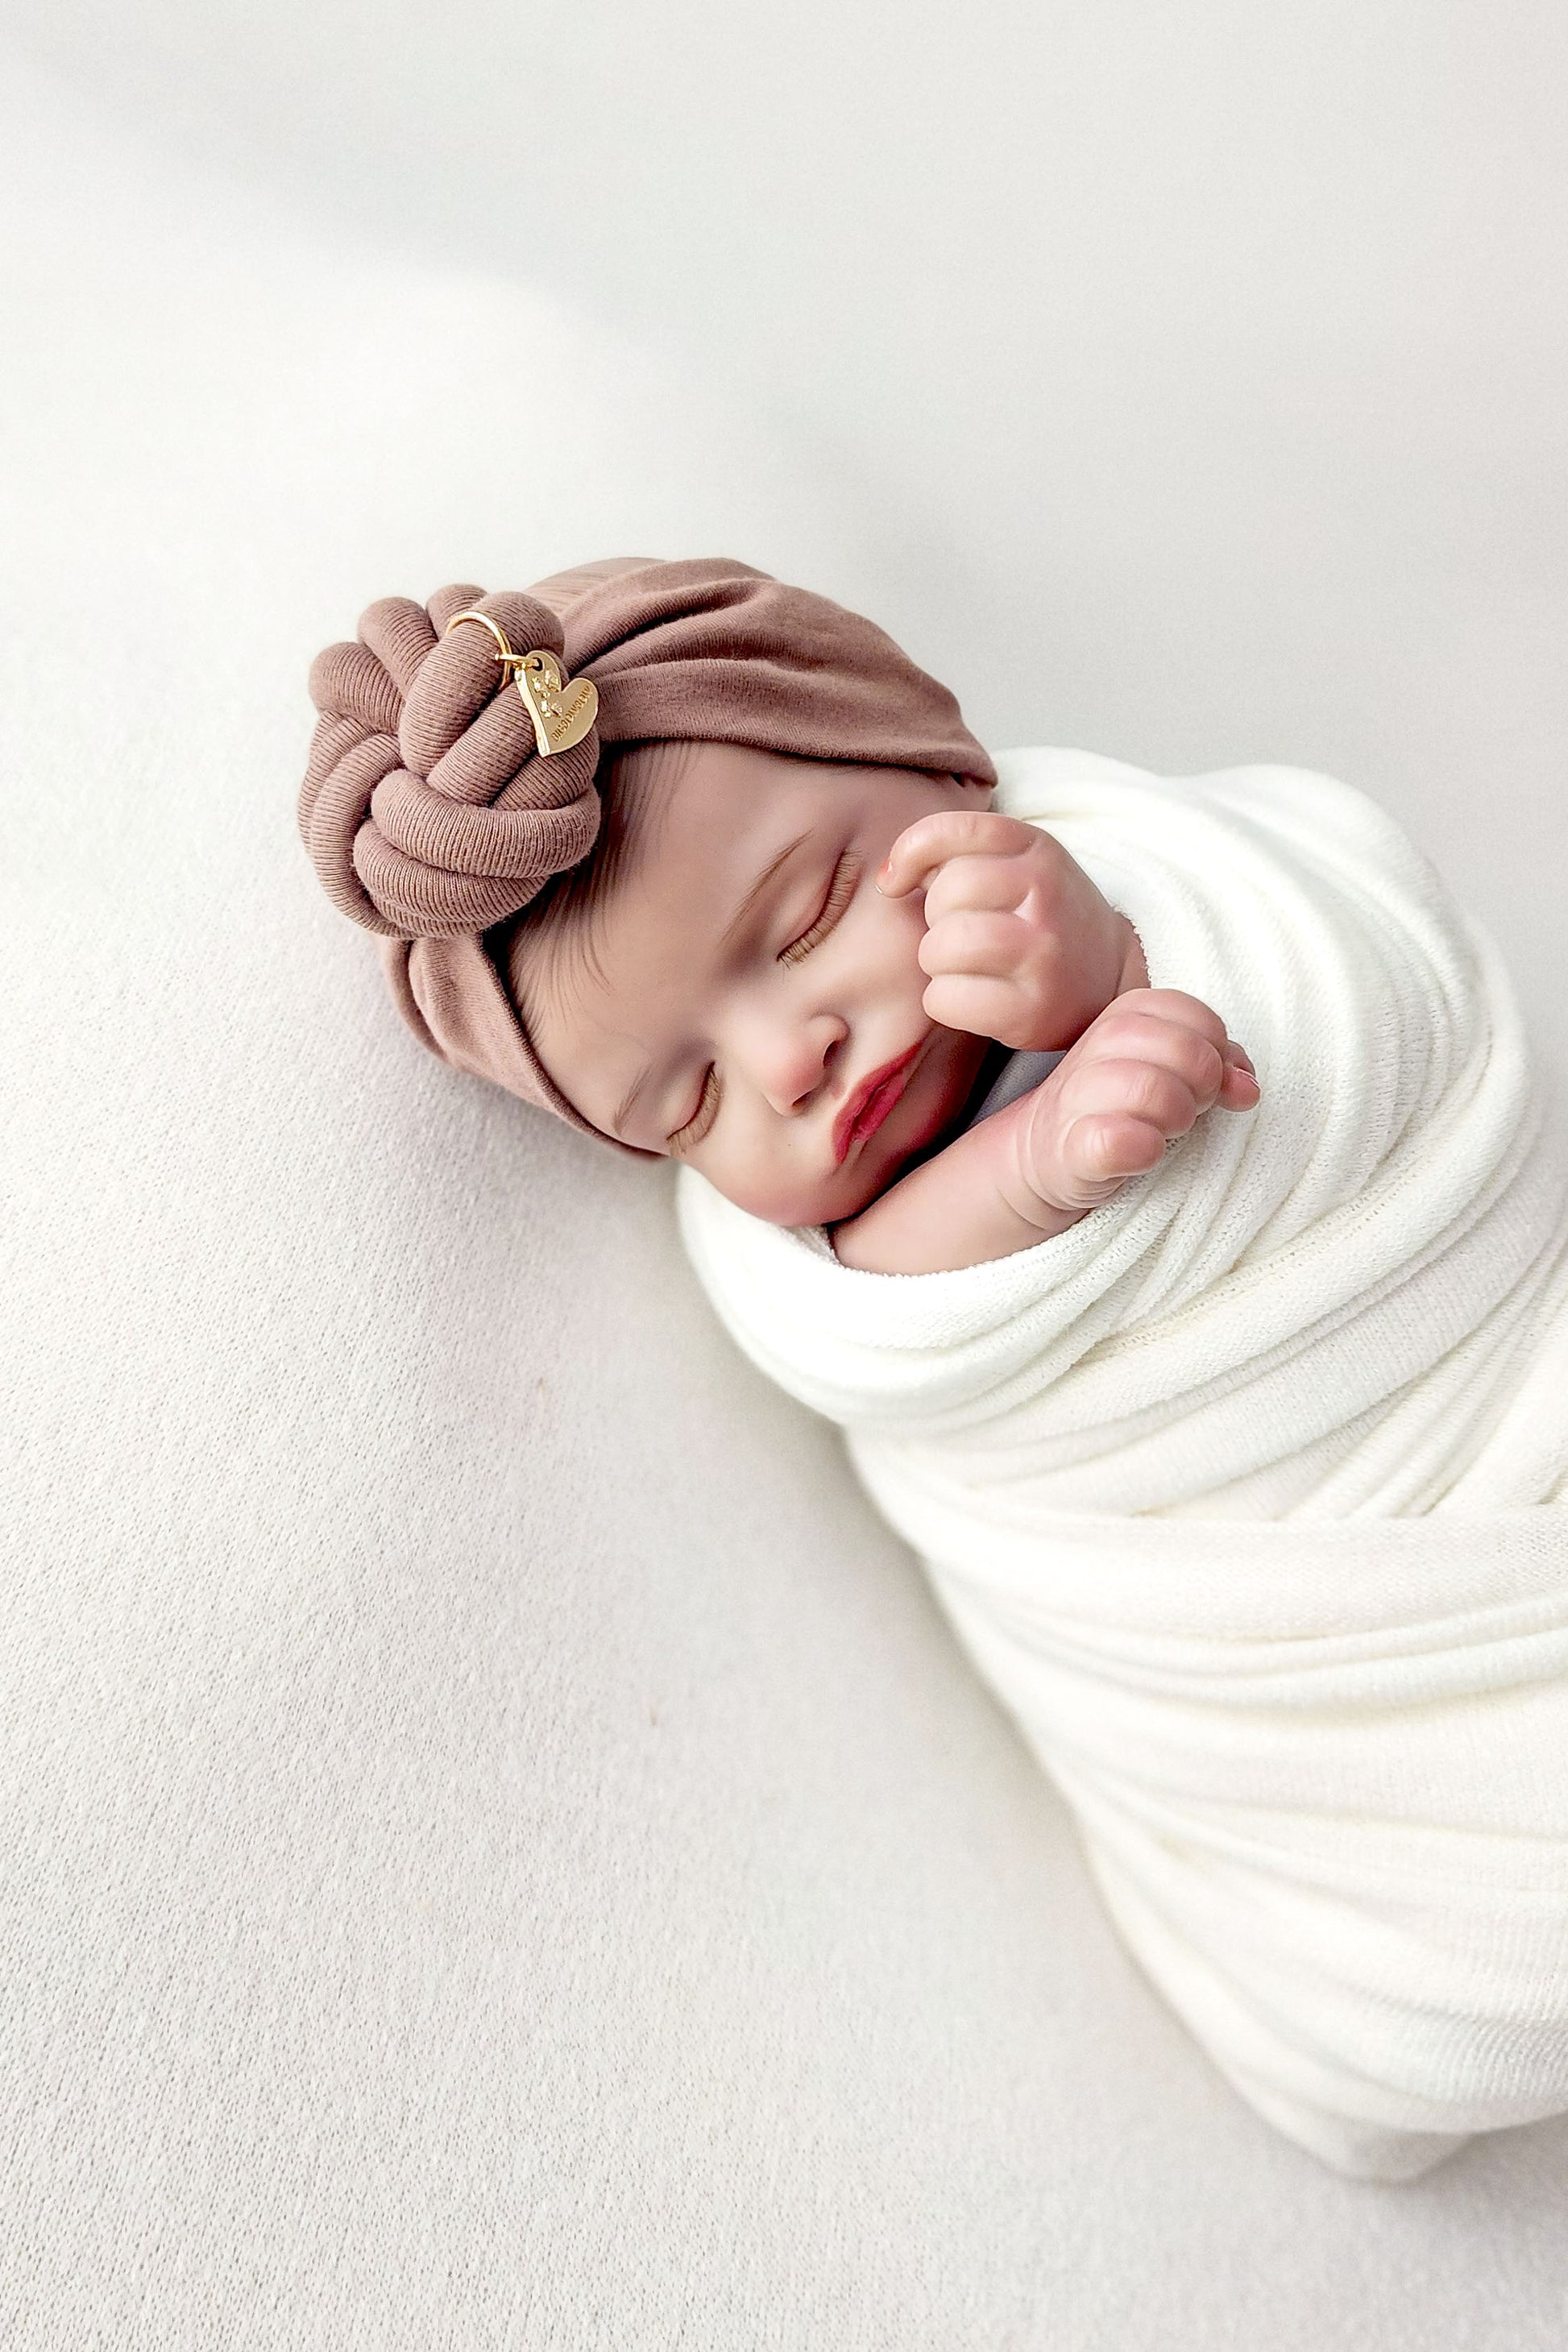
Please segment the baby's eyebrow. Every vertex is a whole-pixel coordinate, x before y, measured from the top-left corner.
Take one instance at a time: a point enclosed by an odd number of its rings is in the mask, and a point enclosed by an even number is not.
[[[721,939],[721,949],[729,948],[764,890],[788,859],[811,838],[810,827],[788,843],[773,859],[750,887]]]

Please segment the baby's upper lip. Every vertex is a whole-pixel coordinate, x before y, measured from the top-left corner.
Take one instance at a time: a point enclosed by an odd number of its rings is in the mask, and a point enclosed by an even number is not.
[[[906,1072],[926,1041],[923,1037],[903,1053],[868,1074],[847,1097],[835,1119],[833,1129],[833,1146],[836,1164],[842,1165],[856,1139],[864,1140],[890,1111],[902,1090],[901,1086],[892,1088],[886,1101],[879,1104],[871,1124],[858,1139],[856,1128],[879,1092]]]

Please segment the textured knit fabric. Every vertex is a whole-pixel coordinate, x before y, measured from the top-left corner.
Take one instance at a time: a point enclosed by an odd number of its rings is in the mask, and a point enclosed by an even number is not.
[[[1138,928],[1153,981],[1210,1001],[1256,1058],[1264,1094],[1249,1118],[1210,1114],[1154,1170],[1061,1234],[999,1261],[950,1273],[889,1277],[840,1265],[823,1237],[763,1225],[682,1171],[682,1224],[696,1268],[739,1344],[796,1396],[845,1424],[865,1485],[925,1562],[962,1640],[1073,1806],[1106,1902],[1137,1958],[1244,2096],[1279,2128],[1342,2170],[1391,2179],[1419,2173],[1467,2135],[1568,2111],[1568,1171],[1540,1103],[1512,992],[1491,946],[1457,914],[1431,867],[1371,802],[1328,779],[1267,768],[1169,784],[1081,753],[1020,752],[1004,760],[1000,805],[1058,836]]]
[[[322,885],[340,910],[381,937],[386,977],[397,1007],[424,1044],[447,1059],[597,1135],[559,1090],[535,1055],[504,978],[507,926],[552,878],[590,856],[601,822],[595,775],[601,745],[666,740],[724,741],[804,757],[953,772],[994,782],[990,758],[963,725],[956,700],[868,620],[731,559],[616,559],[556,575],[525,593],[449,585],[422,606],[400,596],[379,600],[362,615],[357,641],[327,646],[310,667],[310,690],[320,715],[299,803],[299,827]],[[573,749],[541,756],[527,708],[506,677],[489,630],[451,621],[467,607],[489,614],[517,654],[543,649],[563,659],[568,679],[591,678],[600,698],[595,727]]]

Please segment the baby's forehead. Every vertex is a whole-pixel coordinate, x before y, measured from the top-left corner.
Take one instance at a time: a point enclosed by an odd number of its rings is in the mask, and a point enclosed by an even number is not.
[[[511,966],[520,1003],[549,998],[555,1012],[580,1020],[618,1019],[620,1006],[641,987],[667,986],[695,971],[737,908],[856,806],[858,780],[848,768],[727,744],[671,740],[636,746],[616,759],[606,782],[605,818],[591,857],[530,923],[525,918],[517,933]]]
[[[615,757],[609,797],[624,794],[636,804],[668,806],[688,801],[705,804],[717,820],[739,827],[767,813],[770,803],[788,794],[853,796],[863,772],[853,763],[812,759],[730,741],[674,739],[635,745]]]
[[[671,741],[638,746],[616,761],[606,790],[605,824],[592,863],[600,869],[588,877],[587,897],[603,904],[635,880],[705,894],[704,885],[731,881],[750,856],[766,856],[776,835],[810,834],[841,821],[863,796],[854,768],[721,742]]]

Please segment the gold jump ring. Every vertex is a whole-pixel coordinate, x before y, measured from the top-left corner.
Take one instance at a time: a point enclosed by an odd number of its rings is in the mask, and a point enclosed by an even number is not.
[[[569,681],[556,655],[542,648],[522,654],[515,652],[500,625],[490,615],[474,607],[453,614],[443,635],[463,621],[477,622],[490,634],[498,648],[496,657],[517,690],[532,723],[538,754],[543,759],[574,747],[584,739],[595,723],[597,711],[597,690],[590,678]]]

